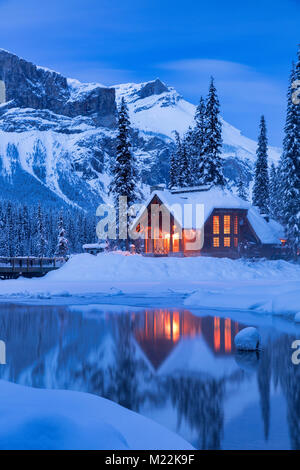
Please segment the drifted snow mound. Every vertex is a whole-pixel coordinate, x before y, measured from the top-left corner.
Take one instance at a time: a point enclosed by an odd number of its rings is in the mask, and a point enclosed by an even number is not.
[[[296,323],[300,323],[300,312],[298,312],[297,314],[296,312],[294,319]]]
[[[85,393],[66,391],[34,389],[17,385],[0,380],[0,414],[1,418],[0,441],[0,450],[18,449],[25,450],[111,450],[166,449],[183,450],[194,449],[191,445],[177,435],[152,421],[126,409],[106,399]]]
[[[102,253],[97,256],[86,254],[75,255],[61,268],[48,274],[44,279],[56,281],[99,281],[124,282],[133,281],[138,282],[159,281],[220,281],[274,279],[281,281],[283,279],[300,280],[300,267],[284,261],[278,260],[274,261],[262,260],[255,262],[251,262],[243,260],[234,260],[226,258],[197,257],[177,258],[173,257],[159,258],[147,258],[140,255],[126,256],[120,253]]]
[[[257,329],[253,327],[247,327],[242,330],[236,335],[234,340],[237,350],[242,351],[255,351],[259,349],[260,348],[261,340],[260,336]]]

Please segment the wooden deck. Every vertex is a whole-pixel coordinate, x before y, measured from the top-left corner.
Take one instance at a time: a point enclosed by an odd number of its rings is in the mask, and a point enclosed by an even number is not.
[[[59,269],[67,260],[63,258],[48,258],[26,257],[13,257],[11,258],[0,258],[0,279],[16,279],[21,276],[28,277],[41,277],[51,271]]]

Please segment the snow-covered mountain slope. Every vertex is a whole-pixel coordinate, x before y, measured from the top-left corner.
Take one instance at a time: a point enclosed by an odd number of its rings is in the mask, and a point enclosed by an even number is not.
[[[175,130],[182,134],[186,132],[189,126],[193,126],[196,106],[188,102],[172,87],[168,87],[158,79],[153,82],[134,84],[130,83],[115,86],[117,102],[120,102],[121,98],[124,97],[129,107],[131,121],[134,127],[146,133],[152,133],[165,136],[173,139]],[[223,127],[222,132],[223,132],[224,156],[235,156],[244,159],[248,158],[252,159],[255,155],[257,143],[241,134],[239,130],[222,120]],[[272,147],[269,148],[269,157],[271,161],[277,162],[280,154],[280,149]]]
[[[147,185],[167,181],[170,154],[174,148],[174,129],[183,134],[192,123],[196,106],[184,100],[173,88],[168,87],[159,80],[140,84],[129,84],[108,87],[95,83],[83,83],[73,79],[67,79],[60,74],[32,64],[0,49],[0,182],[1,196],[31,202],[42,200],[51,204],[66,203],[94,211],[98,204],[107,199],[111,169],[115,153],[116,121],[115,116],[116,106],[123,95],[128,103],[132,127],[133,150],[138,159],[142,179]],[[241,173],[248,183],[252,177],[256,143],[244,136],[235,128],[223,120],[223,150],[225,175],[234,183]],[[279,159],[279,150],[270,148],[270,160],[275,161]]]

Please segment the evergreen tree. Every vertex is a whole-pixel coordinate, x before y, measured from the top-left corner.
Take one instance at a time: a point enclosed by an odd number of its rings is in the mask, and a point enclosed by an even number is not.
[[[181,187],[187,187],[190,185],[189,170],[188,148],[185,142],[184,140],[180,146],[180,150],[178,156],[178,186]]]
[[[212,77],[206,104],[205,115],[205,138],[203,154],[204,155],[200,170],[202,177],[203,184],[212,184],[212,185],[224,187],[226,183],[223,173],[221,153],[222,147],[222,124],[220,118],[220,105],[213,79]]]
[[[172,152],[170,160],[170,165],[169,184],[169,188],[171,189],[177,186],[178,184],[178,166],[176,156],[176,151]]]
[[[237,183],[237,193],[239,197],[245,201],[248,201],[248,193],[247,188],[243,179],[241,175],[240,176]]]
[[[45,232],[44,217],[41,206],[40,202],[38,205],[37,212],[37,256],[42,257],[46,256],[45,255],[47,241],[45,236]]]
[[[118,215],[119,205],[119,196],[127,197],[127,204],[128,208],[139,200],[139,197],[137,189],[138,179],[138,172],[136,159],[133,152],[131,151],[130,130],[130,123],[127,106],[124,98],[122,98],[121,104],[119,109],[118,118],[118,129],[116,155],[116,159],[113,170],[113,177],[110,186],[110,192],[112,195],[115,208]],[[131,221],[129,216],[127,226],[127,230]],[[128,238],[126,243],[128,246]]]
[[[66,237],[66,233],[64,227],[63,215],[62,210],[60,213],[58,227],[58,240],[56,248],[56,255],[59,256],[64,257],[67,255],[68,251],[68,241]]]
[[[297,66],[293,66],[289,86],[287,100],[287,111],[285,129],[285,134],[283,144],[283,153],[280,166],[281,188],[281,195],[283,211],[282,212],[282,220],[286,227],[286,232],[289,245],[295,255],[300,246],[300,155],[300,105],[293,103],[292,96],[293,91],[292,86],[294,81],[300,79],[300,48]]]
[[[276,168],[274,163],[272,163],[270,171],[269,186],[269,212],[271,217],[276,220],[279,220],[280,216],[280,210],[281,206],[280,197],[280,181],[277,168]]]
[[[257,159],[255,169],[255,178],[253,190],[253,204],[259,208],[261,214],[269,214],[269,186],[268,163],[268,143],[267,138],[266,123],[263,115],[260,122],[260,135],[259,133],[257,152],[256,150]]]
[[[196,153],[194,145],[194,131],[190,126],[184,137],[182,145],[182,171],[184,181],[183,186],[187,187],[196,185],[194,162]]]
[[[205,119],[206,113],[205,103],[203,98],[201,96],[199,104],[196,110],[195,116],[194,139],[193,143],[194,147],[194,177],[195,185],[199,185],[203,183],[203,162],[205,149],[206,129]]]

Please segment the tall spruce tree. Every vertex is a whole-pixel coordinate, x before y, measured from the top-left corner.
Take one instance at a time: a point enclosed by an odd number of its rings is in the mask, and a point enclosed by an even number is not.
[[[66,237],[66,232],[64,227],[63,212],[61,211],[59,216],[58,227],[58,238],[55,255],[59,256],[64,257],[67,255],[68,251],[68,241]]]
[[[36,243],[37,251],[37,256],[42,257],[44,257],[46,253],[46,247],[47,243],[45,231],[44,216],[41,206],[39,202],[37,209],[37,221],[36,219],[37,227],[37,245]]]
[[[280,166],[281,188],[281,195],[283,211],[282,212],[282,220],[286,227],[286,233],[289,245],[295,255],[300,246],[300,104],[293,103],[293,84],[296,80],[300,80],[300,49],[299,47],[297,65],[292,67],[287,98],[287,110],[286,121],[284,130],[285,134],[283,144],[283,152]]]
[[[202,176],[203,184],[212,184],[212,185],[224,187],[226,183],[223,173],[221,153],[222,149],[222,124],[220,118],[220,105],[213,79],[212,77],[211,79],[208,96],[206,101],[205,118],[205,140],[204,144],[203,159],[200,170]]]
[[[118,216],[118,220],[120,220],[119,207],[119,197],[127,197],[127,206],[128,208],[139,200],[139,196],[137,188],[138,182],[138,171],[136,159],[134,154],[131,150],[132,146],[130,136],[130,123],[127,106],[124,98],[122,98],[118,114],[118,128],[116,154],[116,158],[113,170],[113,175],[110,187],[110,193],[112,194],[115,208]],[[131,222],[130,217],[128,217],[127,226],[127,234],[128,232],[128,228]],[[128,247],[128,235],[126,241],[127,249]],[[122,211],[126,211],[126,207],[122,207]]]
[[[169,189],[171,189],[177,186],[178,186],[178,168],[176,151],[174,151],[171,153],[170,162],[169,181]]]
[[[205,102],[202,96],[201,97],[195,113],[194,141],[193,143],[194,147],[194,163],[193,167],[195,184],[199,185],[203,183],[203,161],[205,149],[206,127],[205,121],[206,111]]]
[[[274,163],[272,163],[270,171],[269,184],[269,210],[270,216],[274,219],[279,221],[280,219],[281,202],[280,199],[280,181],[278,173],[278,169],[276,167]]]
[[[248,191],[245,183],[241,175],[240,174],[237,184],[237,193],[240,198],[246,201],[248,201]]]
[[[253,198],[253,204],[259,208],[261,214],[269,214],[269,185],[268,162],[268,146],[266,124],[264,116],[262,116],[260,122],[260,131],[258,141],[258,145],[256,153],[257,157],[255,169],[255,176],[252,200]]]
[[[184,186],[193,186],[197,184],[197,181],[195,177],[195,166],[194,168],[196,151],[194,143],[195,143],[194,138],[194,130],[190,126],[184,137],[183,142],[183,153],[184,165],[183,169],[184,175]]]
[[[183,141],[180,146],[180,148],[178,156],[178,186],[181,187],[188,187],[190,184],[190,178],[189,174],[190,170],[189,163],[189,157],[188,148],[185,141]]]

